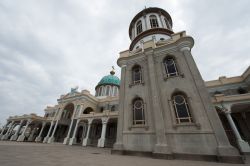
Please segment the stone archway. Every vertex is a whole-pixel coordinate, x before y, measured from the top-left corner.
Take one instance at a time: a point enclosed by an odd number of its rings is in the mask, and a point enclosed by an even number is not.
[[[72,103],[70,103],[66,105],[63,110],[61,116],[61,120],[66,120],[71,119],[74,111],[74,104]]]
[[[84,109],[83,114],[89,114],[90,112],[94,112],[93,108],[89,107],[88,107]]]
[[[105,136],[105,147],[113,147],[113,145],[116,141],[117,129],[117,118],[111,118],[108,120],[107,127],[107,128]]]
[[[102,128],[102,120],[100,119],[94,119],[92,122],[89,135],[90,142],[89,143],[90,146],[96,146],[98,145],[98,141],[101,136]]]
[[[78,144],[82,143],[83,138],[82,135],[83,137],[83,133],[84,131],[83,126],[79,126],[77,130],[76,137],[76,143]]]
[[[53,140],[56,142],[63,142],[65,138],[66,138],[69,131],[70,126],[72,117],[75,109],[75,107],[73,103],[70,103],[66,105],[62,111],[61,117],[59,121],[58,122],[57,128],[56,128],[54,136],[55,139]]]

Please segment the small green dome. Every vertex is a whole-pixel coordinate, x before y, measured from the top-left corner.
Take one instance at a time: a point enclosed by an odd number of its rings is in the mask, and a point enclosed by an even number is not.
[[[113,75],[115,74],[113,70],[112,72],[111,70],[110,75],[104,76],[97,85],[96,88],[102,85],[114,85],[119,87],[120,85],[120,80],[117,76]]]

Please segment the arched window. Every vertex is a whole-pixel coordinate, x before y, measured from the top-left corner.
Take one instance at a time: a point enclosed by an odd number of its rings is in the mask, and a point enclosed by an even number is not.
[[[98,96],[101,96],[102,95],[102,91],[103,87],[99,87],[99,89],[98,94],[99,92]]]
[[[98,89],[97,87],[95,96],[98,96],[99,92],[99,87]]]
[[[136,25],[136,29],[137,35],[141,33],[142,31],[142,24],[141,20],[139,21],[138,21]]]
[[[167,29],[171,30],[171,28],[169,22],[165,17],[164,19]]]
[[[170,76],[174,76],[178,75],[178,72],[175,59],[171,57],[166,57],[168,58],[165,58],[163,62],[164,64],[165,70],[168,77]]]
[[[110,86],[107,86],[106,89],[106,96],[109,96],[110,92],[109,94],[110,88]]]
[[[115,110],[115,106],[114,104],[111,108],[111,112],[114,112]]]
[[[189,122],[189,123],[193,122],[192,117],[190,113],[190,109],[186,99],[186,96],[182,94],[177,94],[173,95],[172,99],[174,110],[175,110],[176,120],[177,123]]]
[[[155,28],[159,27],[157,19],[158,18],[154,15],[152,15],[149,17],[150,21],[151,28]]]
[[[134,66],[132,69],[132,79],[134,84],[141,83],[142,81],[142,74],[141,67],[139,66]]]
[[[145,124],[144,108],[144,104],[142,99],[138,98],[136,98],[135,100],[134,98],[133,105],[133,123],[134,125],[141,124]]]
[[[113,96],[117,96],[118,89],[115,85],[113,88]]]

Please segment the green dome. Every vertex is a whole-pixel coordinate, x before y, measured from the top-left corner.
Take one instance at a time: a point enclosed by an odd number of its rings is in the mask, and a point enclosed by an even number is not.
[[[96,88],[102,85],[113,85],[120,86],[120,79],[116,76],[112,74],[106,76],[104,76],[97,85]]]

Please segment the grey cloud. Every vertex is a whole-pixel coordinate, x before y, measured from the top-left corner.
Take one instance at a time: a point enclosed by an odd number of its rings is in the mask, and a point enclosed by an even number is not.
[[[2,0],[0,4],[0,98],[1,109],[0,120],[1,124],[10,115],[29,113],[33,112],[43,115],[43,109],[49,104],[56,104],[56,99],[62,94],[68,93],[72,86],[79,85],[81,89],[87,89],[94,93],[94,88],[103,75],[108,75],[112,65],[116,67],[118,77],[120,71],[116,64],[119,53],[129,47],[130,41],[128,34],[128,27],[130,22],[134,15],[146,6],[150,7],[154,6],[162,8],[168,11],[171,15],[173,19],[175,31],[187,30],[187,34],[194,36],[196,43],[192,53],[203,76],[207,80],[214,79],[221,75],[227,75],[229,76],[239,74],[249,65],[249,61],[247,47],[250,43],[249,39],[245,36],[249,33],[249,21],[247,21],[250,13],[248,10],[249,2],[245,0],[239,2],[217,1],[199,1],[189,0],[184,2],[180,1],[163,0],[157,1],[138,1],[130,0],[126,1],[104,0],[101,1],[97,0],[88,1],[76,0],[48,0],[34,1],[30,0],[16,1]]]

